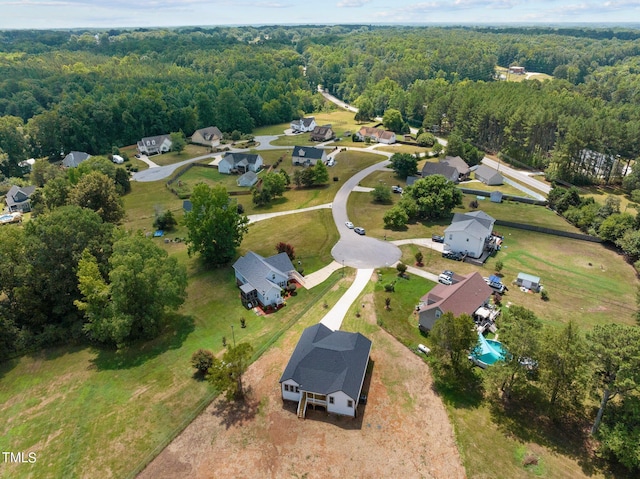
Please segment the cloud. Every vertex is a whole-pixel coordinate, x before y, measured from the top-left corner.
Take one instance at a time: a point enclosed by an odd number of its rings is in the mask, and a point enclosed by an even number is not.
[[[342,8],[354,8],[361,7],[370,2],[372,0],[342,0],[337,3],[337,7]]]

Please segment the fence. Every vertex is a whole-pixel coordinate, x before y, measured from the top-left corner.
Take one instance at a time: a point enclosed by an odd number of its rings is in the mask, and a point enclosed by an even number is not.
[[[514,201],[523,203],[544,206],[548,205],[546,200],[537,200],[532,198],[513,195],[503,194],[502,196],[502,200],[509,201]],[[489,197],[491,192],[487,191],[464,188],[458,188],[464,193],[469,194],[473,194],[475,195]]]
[[[602,243],[603,239],[589,235],[564,231],[538,226],[501,220],[496,220],[495,224],[497,225],[532,231],[558,236],[566,237],[579,240],[597,243]]]

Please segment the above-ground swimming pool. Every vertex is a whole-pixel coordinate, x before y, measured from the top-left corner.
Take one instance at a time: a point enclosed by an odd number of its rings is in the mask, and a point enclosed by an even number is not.
[[[0,217],[0,224],[4,223],[8,223],[15,222],[19,221],[21,215],[18,213],[11,213],[7,214],[1,214]]]
[[[473,351],[470,357],[477,365],[483,368],[505,358],[508,352],[499,341],[484,338],[479,332],[478,337],[478,343],[476,347]]]

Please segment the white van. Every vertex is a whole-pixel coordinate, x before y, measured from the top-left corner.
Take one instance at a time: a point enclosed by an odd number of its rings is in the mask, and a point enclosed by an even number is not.
[[[430,348],[422,344],[419,344],[417,350],[427,355],[430,353]]]
[[[453,284],[452,279],[450,276],[443,273],[441,273],[438,277],[438,281],[441,283],[445,285],[449,285]]]

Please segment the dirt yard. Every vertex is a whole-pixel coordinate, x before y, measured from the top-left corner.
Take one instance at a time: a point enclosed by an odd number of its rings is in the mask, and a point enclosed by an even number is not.
[[[329,477],[370,478],[411,477],[452,479],[465,477],[449,420],[442,402],[432,389],[432,379],[428,366],[418,357],[384,331],[368,335],[373,342],[371,357],[372,367],[363,387],[368,396],[368,404],[358,406],[358,418],[337,417],[322,411],[308,410],[306,420],[298,419],[295,412],[296,404],[282,402],[278,380],[298,339],[298,333],[291,333],[250,367],[245,376],[248,398],[244,406],[229,405],[223,401],[215,401],[180,434],[138,477],[143,479],[208,478],[324,478]]]

